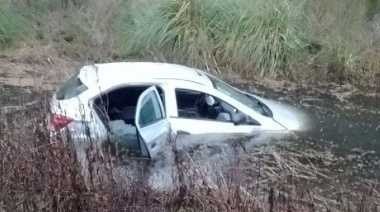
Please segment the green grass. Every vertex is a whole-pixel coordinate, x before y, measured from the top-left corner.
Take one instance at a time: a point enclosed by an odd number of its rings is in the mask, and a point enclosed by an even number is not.
[[[306,50],[308,42],[300,27],[296,24],[301,22],[303,17],[302,10],[302,2],[290,2],[274,0],[268,1],[243,1],[226,4],[222,1],[218,1],[219,5],[223,12],[220,13],[214,12],[219,15],[209,20],[216,20],[212,25],[211,33],[214,35],[215,46],[214,53],[220,63],[224,63],[232,65],[231,69],[243,71],[249,75],[249,72],[255,71],[262,76],[270,75],[275,76],[285,75],[289,67],[302,57]]]
[[[367,22],[366,16],[370,3],[352,0],[346,1],[284,0],[271,0],[267,1],[261,0],[218,0],[214,1],[208,0],[165,0],[150,2],[133,2],[129,9],[121,13],[121,21],[117,22],[120,51],[125,57],[152,58],[163,61],[185,64],[203,68],[212,67],[246,76],[268,76],[278,78],[292,79],[311,77],[316,80],[323,79],[329,81],[357,82],[367,75],[359,63],[363,59],[361,53],[369,41],[362,36]],[[322,71],[313,72],[313,65],[322,67]]]
[[[81,61],[90,61],[103,62],[119,60],[151,60],[178,63],[214,71],[230,72],[247,77],[258,76],[292,80],[304,79],[311,81],[345,82],[358,84],[379,81],[370,79],[379,73],[377,66],[373,66],[380,57],[371,56],[370,62],[367,55],[373,55],[379,47],[379,32],[376,28],[380,21],[377,17],[379,4],[376,0],[339,0],[333,1],[323,0],[145,0],[124,2],[119,0],[101,1],[77,0],[53,1],[39,0],[16,0],[11,4],[2,2],[0,18],[0,46],[9,47],[21,40],[34,42],[36,39],[52,45],[60,54]]]
[[[230,67],[238,72],[255,71],[262,76],[267,75],[277,76],[284,75],[287,68],[301,58],[307,47],[307,39],[298,25],[303,19],[302,5],[297,2],[286,2],[277,0],[265,1],[233,0],[223,1],[176,0],[170,1],[157,2],[147,10],[145,4],[140,8],[143,12],[139,11],[133,14],[127,13],[126,21],[121,24],[122,34],[121,44],[126,55],[146,55],[152,54],[159,58],[162,57],[166,60],[200,66],[212,62],[221,66]]]
[[[121,51],[127,55],[135,55],[140,56],[153,55],[164,60],[195,65],[208,62],[212,46],[207,35],[207,31],[203,25],[202,15],[203,11],[199,1],[188,0],[180,1],[166,1],[156,1],[150,6],[143,4],[137,5],[136,9],[130,12],[123,14],[123,19],[120,25],[120,36]],[[149,11],[145,11],[147,6]]]
[[[5,47],[10,47],[25,36],[25,34],[32,33],[31,28],[26,18],[22,14],[21,12],[4,1],[0,1],[0,47],[4,48]]]

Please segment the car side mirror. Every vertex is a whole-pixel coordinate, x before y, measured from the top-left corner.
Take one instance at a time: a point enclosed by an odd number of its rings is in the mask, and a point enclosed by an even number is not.
[[[238,112],[233,118],[233,121],[234,125],[239,125],[245,123],[247,121],[247,117],[242,113]]]

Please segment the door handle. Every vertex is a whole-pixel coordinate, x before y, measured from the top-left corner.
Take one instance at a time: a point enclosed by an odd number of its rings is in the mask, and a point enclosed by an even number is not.
[[[155,142],[151,144],[151,149],[154,149],[156,147],[156,143]]]
[[[187,131],[180,130],[176,132],[178,133],[176,134],[181,135],[190,135],[191,133]]]

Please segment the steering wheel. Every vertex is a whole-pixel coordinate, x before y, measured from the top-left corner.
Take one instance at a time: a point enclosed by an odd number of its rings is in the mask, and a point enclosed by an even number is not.
[[[221,111],[222,113],[223,108],[217,101],[211,106],[210,107],[207,103],[207,96],[209,95],[202,93],[197,99],[195,105],[198,111],[201,116],[210,119],[216,119],[218,116]]]

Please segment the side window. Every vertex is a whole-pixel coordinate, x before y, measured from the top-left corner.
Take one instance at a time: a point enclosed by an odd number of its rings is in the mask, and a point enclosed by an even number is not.
[[[236,108],[224,101],[208,94],[201,92],[192,90],[182,89],[176,89],[175,91],[177,104],[178,116],[179,118],[200,119],[205,119],[218,121],[223,122],[227,122],[234,123],[238,122],[238,125],[259,125],[261,124],[251,118],[245,114],[236,110]]]
[[[175,93],[176,93],[177,106],[178,112],[178,117],[182,118],[203,119],[209,119],[219,121],[228,122],[232,122],[232,120],[235,110],[233,107],[221,100],[205,93],[197,91],[182,89],[176,89]]]
[[[156,122],[164,118],[163,111],[161,110],[159,102],[155,93],[151,92],[147,96],[146,95],[142,101],[142,106],[140,110],[139,125],[142,127],[144,127],[151,124]]]

